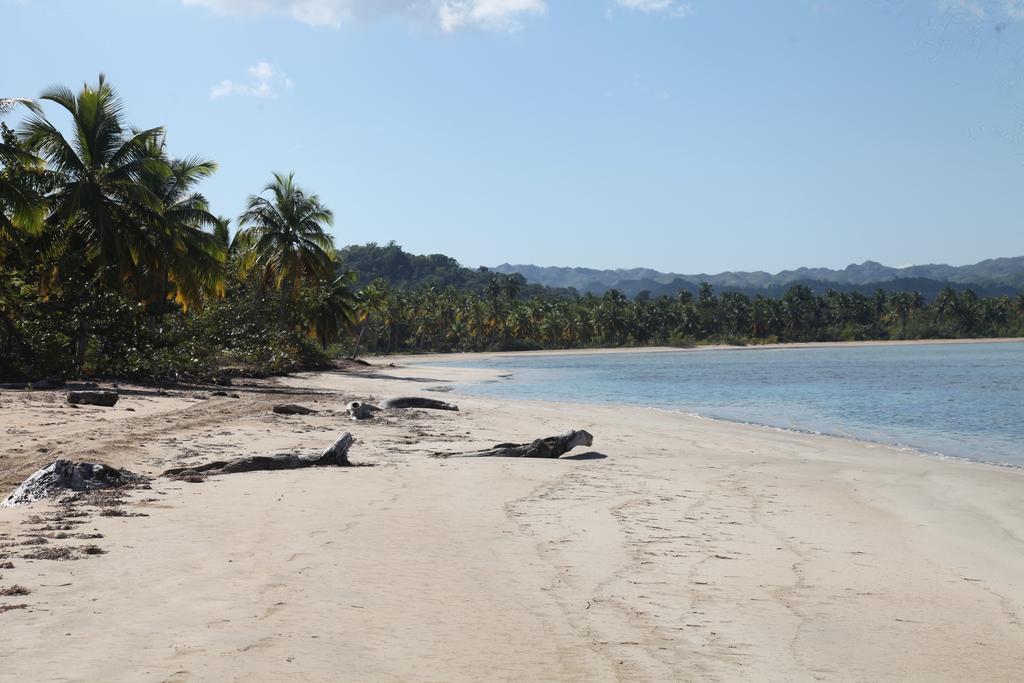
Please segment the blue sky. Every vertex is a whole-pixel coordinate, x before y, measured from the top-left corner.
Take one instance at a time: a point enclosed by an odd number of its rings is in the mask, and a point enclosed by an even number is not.
[[[78,85],[103,71],[120,91],[134,125],[166,125],[172,153],[216,158],[221,170],[203,187],[217,213],[235,216],[275,171],[291,171],[335,211],[337,244],[396,241],[413,252],[450,254],[469,266],[511,262],[599,267],[647,266],[681,273],[844,265],[871,259],[894,265],[931,262],[970,263],[987,257],[1024,255],[1024,0],[777,0],[145,0],[0,0],[6,58],[0,70],[0,96],[34,96],[50,84]]]

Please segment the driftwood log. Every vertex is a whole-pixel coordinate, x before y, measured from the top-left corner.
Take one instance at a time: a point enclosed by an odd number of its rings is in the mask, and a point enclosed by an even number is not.
[[[286,415],[307,415],[316,413],[317,411],[301,405],[295,404],[276,404],[272,409],[274,413]]]
[[[341,437],[319,455],[278,454],[249,456],[227,461],[217,461],[197,466],[173,468],[163,472],[162,476],[179,477],[194,474],[225,474],[258,471],[268,471],[331,466],[347,467],[353,465],[346,456],[355,438],[346,431]]]
[[[398,397],[400,398],[387,399],[381,403],[381,408],[390,409],[416,408],[455,411],[459,410],[457,405],[434,399],[423,397]]]
[[[120,487],[145,481],[145,477],[123,470],[119,470],[104,464],[71,461],[64,459],[56,459],[53,463],[38,470],[30,476],[0,504],[3,508],[29,504],[36,501],[52,497],[68,490],[75,491],[86,491],[104,488]]]
[[[486,450],[465,453],[445,454],[438,454],[434,457],[446,458],[451,457],[509,457],[532,458],[558,458],[578,446],[591,446],[593,442],[593,436],[585,430],[572,430],[561,435],[538,439],[528,443],[503,443]]]
[[[112,407],[118,402],[119,396],[117,392],[113,391],[70,391],[67,395],[67,403],[74,405],[93,405],[107,407]]]
[[[416,408],[455,411],[459,410],[456,405],[434,399],[423,397],[400,397],[383,401],[379,406],[364,402],[356,401],[349,403],[346,409],[354,420],[363,420],[372,418],[376,412],[386,409],[397,409]]]

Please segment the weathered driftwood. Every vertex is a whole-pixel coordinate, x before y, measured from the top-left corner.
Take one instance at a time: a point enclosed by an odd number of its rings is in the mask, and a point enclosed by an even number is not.
[[[593,442],[593,436],[585,430],[572,430],[561,435],[535,440],[529,443],[503,443],[486,450],[465,453],[445,454],[439,454],[434,457],[511,457],[534,458],[558,458],[578,446],[591,446]]]
[[[319,455],[278,454],[249,456],[227,461],[217,461],[197,466],[173,468],[163,472],[163,476],[179,477],[194,474],[225,474],[245,472],[283,470],[315,467],[338,466],[343,467],[352,465],[347,456],[348,452],[355,438],[346,431],[341,437]]]
[[[119,396],[117,392],[101,390],[99,391],[70,391],[67,395],[67,403],[74,405],[93,405],[107,407],[112,407],[118,402]]]
[[[351,415],[353,420],[362,420],[372,418],[374,413],[382,410],[379,407],[365,402],[354,401],[348,404],[347,408],[347,412]]]
[[[317,411],[301,405],[295,404],[280,404],[273,406],[273,412],[278,414],[289,415],[307,415],[316,413]]]
[[[104,464],[71,461],[64,459],[56,459],[53,463],[38,470],[30,476],[0,504],[5,507],[13,507],[27,504],[54,496],[68,490],[77,491],[86,491],[103,488],[112,488],[145,481],[145,477],[123,470],[119,470]]]
[[[381,408],[388,409],[418,408],[454,411],[459,411],[457,405],[434,399],[423,397],[398,397],[400,398],[388,399],[381,403]]]

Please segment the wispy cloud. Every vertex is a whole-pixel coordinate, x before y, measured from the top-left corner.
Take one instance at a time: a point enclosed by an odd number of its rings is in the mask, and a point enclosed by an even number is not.
[[[293,83],[287,75],[277,67],[267,61],[261,61],[247,69],[248,77],[245,81],[238,81],[226,79],[211,87],[209,98],[214,99],[238,95],[262,98],[273,98],[278,96],[281,91],[293,87]]]
[[[185,5],[205,7],[218,13],[255,16],[267,14],[285,15],[310,26],[336,28],[348,23],[372,20],[386,16],[400,16],[413,21],[433,24],[447,32],[473,27],[491,30],[510,31],[520,28],[522,19],[528,15],[543,15],[547,9],[546,0],[181,0]]]
[[[518,17],[524,14],[540,15],[546,12],[545,0],[446,0],[440,5],[438,17],[443,30],[451,32],[463,27],[473,25],[496,30],[517,30],[521,25]]]
[[[980,3],[975,0],[939,0],[938,4],[940,11],[947,12],[960,12],[968,14],[976,18],[981,19],[985,18],[986,14],[986,10]]]
[[[946,13],[960,14],[980,20],[990,19],[1001,22],[1008,20],[1024,20],[1024,0],[936,0],[939,11]]]
[[[619,7],[646,13],[661,13],[678,18],[684,18],[693,14],[693,10],[691,5],[677,0],[615,0],[615,4]]]

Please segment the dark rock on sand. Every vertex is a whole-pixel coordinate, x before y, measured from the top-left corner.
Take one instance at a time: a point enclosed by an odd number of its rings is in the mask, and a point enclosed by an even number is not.
[[[289,415],[307,415],[316,413],[317,411],[301,405],[295,404],[278,404],[273,407],[273,412],[278,414]]]
[[[118,402],[119,396],[117,392],[111,391],[69,391],[67,397],[67,403],[74,405],[93,405],[107,407],[112,407]]]
[[[459,411],[457,405],[434,399],[423,397],[398,397],[400,398],[387,399],[381,403],[381,407],[387,409],[393,409],[414,408]]]

